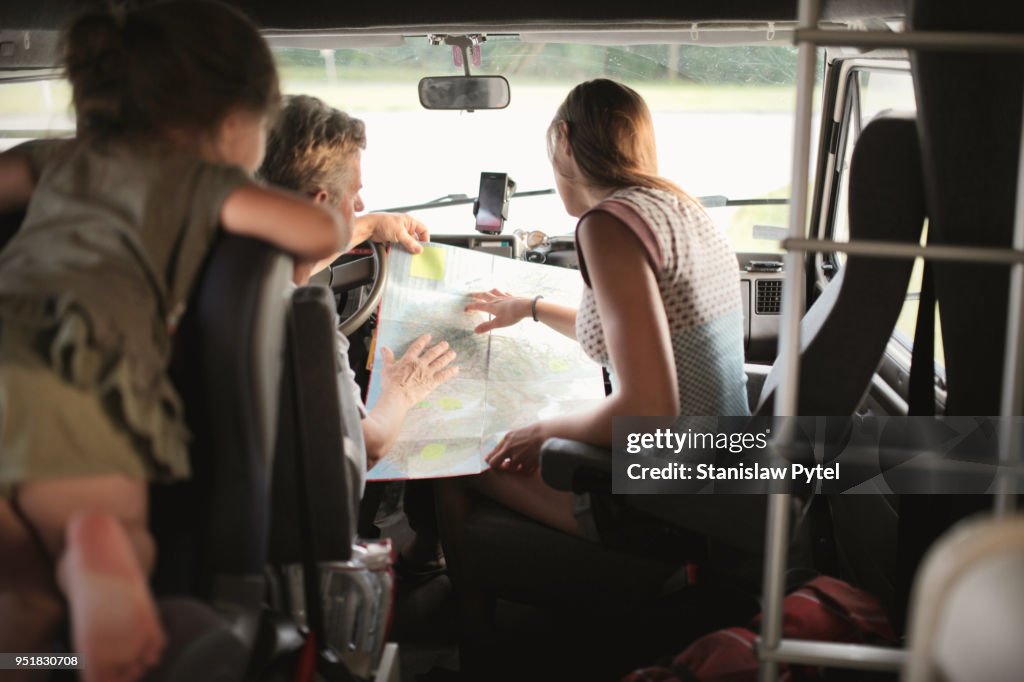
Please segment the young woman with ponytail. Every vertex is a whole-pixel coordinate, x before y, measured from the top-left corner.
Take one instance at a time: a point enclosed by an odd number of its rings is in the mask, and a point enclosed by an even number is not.
[[[592,519],[576,518],[572,494],[549,488],[538,475],[539,448],[547,438],[560,437],[610,447],[614,416],[748,415],[745,385],[741,300],[736,256],[724,235],[713,224],[699,203],[670,181],[658,175],[653,127],[648,107],[635,91],[619,83],[601,78],[575,86],[559,108],[548,130],[548,149],[558,192],[569,215],[580,217],[575,233],[581,273],[586,285],[578,311],[537,298],[512,296],[499,290],[475,293],[466,310],[487,313],[493,317],[475,328],[480,333],[531,318],[579,341],[585,352],[609,371],[614,389],[601,405],[589,411],[555,417],[509,432],[487,458],[492,468],[479,476],[439,481],[439,509],[448,564],[467,619],[482,606],[469,591],[473,584],[462,557],[463,519],[479,492],[549,526],[580,537],[594,534]],[[593,541],[607,540],[598,526]],[[477,611],[473,627],[480,627],[482,615]]]

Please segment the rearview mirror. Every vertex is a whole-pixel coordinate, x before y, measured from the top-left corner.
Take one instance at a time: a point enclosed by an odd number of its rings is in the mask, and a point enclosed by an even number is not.
[[[440,76],[420,79],[418,90],[421,104],[424,108],[434,110],[458,110],[501,109],[507,107],[510,101],[510,88],[507,80],[501,76]]]

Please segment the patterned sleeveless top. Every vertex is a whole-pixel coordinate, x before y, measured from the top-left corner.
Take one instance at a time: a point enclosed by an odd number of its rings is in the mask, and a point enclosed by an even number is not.
[[[622,221],[641,241],[654,271],[668,320],[676,368],[681,416],[749,415],[745,385],[742,305],[736,256],[726,238],[714,225],[700,206],[683,200],[668,191],[636,187],[616,191],[590,211],[605,211]],[[577,241],[581,271],[586,285],[576,319],[577,338],[587,355],[608,368],[614,386],[617,382],[611,367],[602,327],[582,252]]]

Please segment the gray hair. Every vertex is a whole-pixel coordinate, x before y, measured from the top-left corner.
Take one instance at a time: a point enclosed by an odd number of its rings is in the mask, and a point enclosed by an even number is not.
[[[314,97],[302,95],[287,97],[269,134],[266,154],[257,175],[270,184],[308,194],[321,189],[331,192],[339,191],[350,156],[356,149],[366,149],[365,125],[362,121],[332,107]]]

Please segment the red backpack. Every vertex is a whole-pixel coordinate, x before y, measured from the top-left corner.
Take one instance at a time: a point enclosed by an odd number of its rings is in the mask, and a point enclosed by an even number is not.
[[[878,645],[896,645],[898,641],[879,602],[875,597],[840,580],[820,575],[788,595],[783,602],[783,638]],[[670,667],[651,667],[636,670],[625,677],[622,682],[750,682],[758,680],[759,661],[754,647],[761,620],[758,615],[748,627],[731,627],[708,634],[696,640],[674,659]],[[779,664],[779,679],[783,682],[821,679],[820,668]]]

